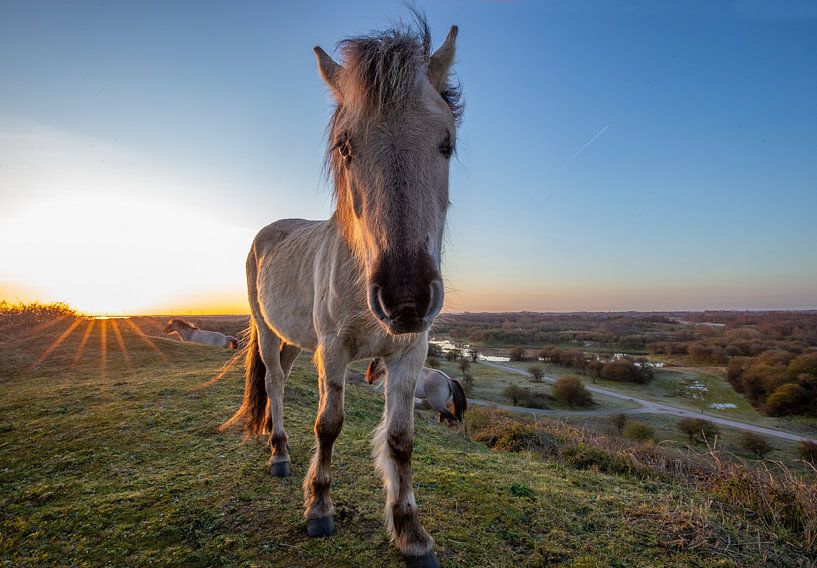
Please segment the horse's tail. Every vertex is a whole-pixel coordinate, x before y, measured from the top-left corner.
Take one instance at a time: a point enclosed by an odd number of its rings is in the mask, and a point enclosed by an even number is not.
[[[464,412],[467,410],[467,398],[464,390],[459,381],[455,379],[451,379],[451,385],[453,408],[453,413],[457,421],[462,421]]]
[[[257,323],[250,317],[250,325],[247,340],[245,362],[245,389],[244,396],[241,406],[231,418],[221,425],[220,430],[224,430],[229,427],[240,422],[247,436],[266,433],[271,430],[271,420],[268,410],[268,399],[265,384],[266,367],[260,355]]]
[[[231,349],[238,349],[239,343],[238,339],[236,337],[232,336],[226,336],[227,342],[227,347]]]

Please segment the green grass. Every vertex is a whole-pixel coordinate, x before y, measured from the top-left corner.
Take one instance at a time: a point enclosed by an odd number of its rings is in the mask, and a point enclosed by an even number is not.
[[[81,325],[34,370],[30,366],[68,326],[68,321],[33,337],[0,342],[0,560],[8,565],[147,566],[398,566],[402,560],[382,529],[382,487],[369,456],[369,439],[382,411],[382,399],[366,387],[348,386],[345,425],[335,450],[333,493],[337,508],[335,537],[316,541],[305,536],[300,484],[309,460],[317,398],[313,368],[305,357],[298,362],[287,385],[285,412],[292,458],[293,478],[270,479],[266,466],[268,451],[261,442],[242,443],[239,432],[218,433],[217,426],[237,408],[244,387],[237,368],[209,387],[197,388],[215,375],[232,354],[222,350],[154,339],[163,357],[122,325],[129,365],[108,325],[106,358],[102,359],[100,325],[96,326],[78,363],[72,366],[86,324]],[[437,424],[431,412],[417,415],[414,462],[414,485],[423,523],[436,540],[436,548],[444,566],[706,566],[759,565],[767,552],[775,559],[780,542],[760,549],[744,546],[740,556],[722,549],[721,542],[752,542],[756,537],[742,514],[714,514],[708,497],[677,485],[574,468],[526,454],[493,452],[458,431]],[[707,536],[691,547],[688,526]]]

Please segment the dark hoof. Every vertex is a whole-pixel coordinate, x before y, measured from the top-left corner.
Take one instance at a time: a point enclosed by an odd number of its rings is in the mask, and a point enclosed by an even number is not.
[[[421,556],[412,556],[404,555],[407,568],[440,568],[440,563],[434,551],[433,550]]]
[[[326,517],[307,520],[307,534],[311,537],[329,537],[333,535],[333,518],[329,516]]]
[[[282,461],[271,464],[270,469],[270,474],[275,477],[287,477],[291,476],[290,463],[289,461]]]

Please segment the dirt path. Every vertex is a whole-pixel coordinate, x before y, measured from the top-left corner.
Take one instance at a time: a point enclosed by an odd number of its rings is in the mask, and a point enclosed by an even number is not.
[[[538,415],[591,415],[602,416],[620,413],[629,414],[664,414],[682,417],[703,417],[710,422],[729,427],[797,442],[815,440],[798,434],[777,429],[759,426],[725,418],[705,414],[662,403],[641,399],[597,386],[585,385],[589,391],[605,396],[639,404],[638,408],[623,410],[558,411],[546,409],[534,409],[497,404],[476,399],[468,399],[474,404],[482,406],[491,406],[501,409]],[[530,377],[529,373],[523,370],[497,362],[482,361],[479,363],[522,376]],[[543,380],[551,384],[555,382],[555,377],[544,376]]]

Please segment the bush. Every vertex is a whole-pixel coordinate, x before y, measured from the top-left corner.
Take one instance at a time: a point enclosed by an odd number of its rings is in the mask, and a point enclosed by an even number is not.
[[[678,427],[680,431],[688,436],[690,442],[701,441],[701,442],[710,441],[720,433],[719,427],[715,424],[707,420],[698,418],[686,418],[678,421]]]
[[[430,356],[426,359],[425,366],[434,369],[439,369],[440,366],[440,362],[438,358],[434,356]]]
[[[509,357],[510,361],[520,362],[526,360],[526,354],[524,349],[517,347],[512,349],[509,353]]]
[[[571,408],[575,406],[583,407],[592,405],[594,403],[591,394],[577,377],[571,376],[564,376],[556,380],[553,389],[554,398],[560,401],[568,404]]]
[[[645,423],[637,421],[628,421],[624,428],[624,433],[627,438],[635,441],[642,442],[650,440],[654,438],[654,431],[652,427]]]
[[[746,450],[756,455],[759,459],[763,459],[773,448],[764,438],[759,435],[749,431],[744,431],[741,437],[741,446]]]
[[[801,441],[798,445],[797,450],[799,457],[803,460],[808,462],[817,467],[817,443],[810,441]]]
[[[773,416],[782,416],[786,415],[799,414],[806,410],[809,402],[808,392],[798,384],[788,383],[777,387],[771,395],[766,400],[765,404],[767,413]]]

